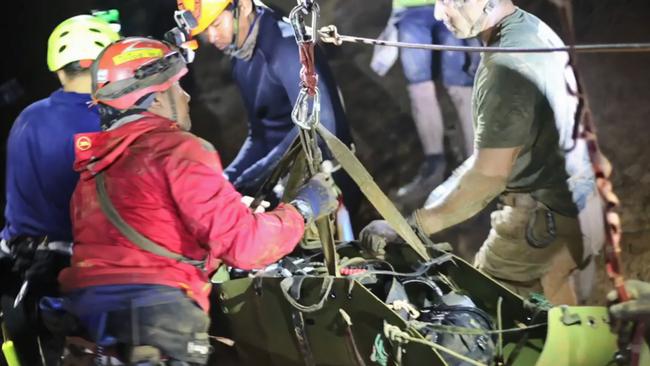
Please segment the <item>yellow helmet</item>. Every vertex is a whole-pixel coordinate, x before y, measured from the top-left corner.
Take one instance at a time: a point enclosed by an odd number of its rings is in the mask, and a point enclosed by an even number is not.
[[[112,29],[109,23],[97,17],[90,15],[79,15],[68,19],[58,25],[51,34],[48,40],[47,61],[48,67],[50,71],[55,71],[72,62],[85,60],[87,62],[93,61],[105,47],[120,38],[119,33]]]
[[[233,1],[234,0],[177,0],[179,10],[187,10],[191,12],[197,21],[198,26],[192,29],[191,35],[194,36],[206,30]]]

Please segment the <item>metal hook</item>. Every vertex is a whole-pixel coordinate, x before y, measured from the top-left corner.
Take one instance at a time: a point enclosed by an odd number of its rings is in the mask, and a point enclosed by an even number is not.
[[[292,9],[289,15],[289,19],[293,29],[295,38],[298,43],[315,42],[317,39],[317,32],[315,31],[317,24],[317,19],[319,15],[320,9],[318,4],[312,1],[311,5],[308,5],[301,3]],[[305,16],[311,14],[311,27],[307,28],[305,24]]]
[[[303,129],[310,130],[318,125],[320,118],[320,93],[318,88],[315,88],[315,94],[311,97],[310,97],[306,88],[302,88],[299,94],[291,114],[292,119],[294,123]],[[309,99],[313,97],[311,113],[308,112],[309,108]]]

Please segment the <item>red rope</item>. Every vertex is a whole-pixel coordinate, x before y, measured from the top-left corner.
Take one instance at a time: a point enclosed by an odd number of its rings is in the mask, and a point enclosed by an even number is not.
[[[615,211],[621,203],[613,190],[610,178],[612,169],[611,165],[606,157],[602,153],[599,146],[595,126],[592,119],[592,114],[577,66],[577,56],[573,49],[569,54],[569,65],[574,72],[577,88],[578,107],[576,111],[576,118],[574,132],[574,138],[582,137],[586,142],[589,155],[596,178],[596,182],[599,193],[606,204],[603,213],[606,225],[605,230],[606,237],[605,254],[607,274],[618,293],[620,301],[627,301],[629,297],[624,285],[620,255],[621,251],[620,245],[621,239],[621,224],[619,214]],[[563,28],[570,44],[575,44],[575,34],[572,16],[572,4],[571,0],[552,1],[558,8]],[[582,134],[577,135],[582,125]]]
[[[624,286],[624,278],[622,272],[621,255],[620,257],[621,249],[620,245],[622,233],[620,215],[615,211],[620,205],[620,201],[614,192],[612,184],[609,179],[611,175],[612,169],[611,165],[607,159],[602,153],[599,146],[595,129],[591,116],[591,112],[589,108],[586,104],[585,96],[582,94],[583,102],[582,115],[579,120],[584,129],[581,136],[586,141],[592,165],[596,178],[597,188],[602,198],[605,202],[604,217],[606,226],[605,230],[606,238],[605,254],[607,275],[612,282],[618,294],[620,302],[629,300],[629,296]]]
[[[618,301],[622,302],[630,300],[629,294],[625,287],[621,258],[621,245],[622,233],[620,217],[616,211],[621,202],[613,191],[613,185],[609,179],[612,171],[611,165],[600,149],[590,107],[588,102],[586,93],[583,87],[577,66],[577,56],[574,49],[569,52],[569,64],[573,69],[577,84],[577,95],[579,102],[576,114],[576,125],[574,129],[574,138],[578,137],[579,125],[584,128],[580,136],[585,139],[588,149],[589,155],[596,178],[596,183],[600,195],[605,202],[604,212],[606,241],[605,250],[606,272],[618,295]],[[640,351],[646,324],[638,322],[630,339],[618,339],[619,348],[623,350],[627,348],[627,342],[631,340],[631,366],[639,366]],[[576,44],[575,31],[573,21],[572,0],[564,0],[556,2],[564,29],[570,44]]]
[[[316,72],[314,50],[315,44],[312,42],[299,43],[299,49],[300,61],[302,65],[300,72],[301,83],[301,87],[306,88],[309,96],[314,96],[316,92],[316,88],[318,83],[318,76]]]

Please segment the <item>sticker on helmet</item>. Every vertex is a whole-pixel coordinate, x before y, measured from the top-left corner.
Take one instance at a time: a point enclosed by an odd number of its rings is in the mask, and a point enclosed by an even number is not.
[[[90,138],[86,136],[82,136],[77,139],[76,145],[79,150],[84,151],[89,150],[92,146],[92,144]]]
[[[108,70],[106,69],[99,69],[96,74],[97,83],[103,83],[107,81],[108,81]]]
[[[119,65],[127,62],[139,59],[146,58],[162,57],[164,52],[160,49],[136,49],[134,50],[128,51],[113,57],[113,61],[115,65]]]

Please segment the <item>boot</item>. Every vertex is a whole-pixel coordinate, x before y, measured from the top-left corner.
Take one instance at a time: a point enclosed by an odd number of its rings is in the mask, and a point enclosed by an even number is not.
[[[399,188],[393,196],[393,200],[403,212],[410,212],[421,207],[432,190],[444,181],[446,169],[446,161],[442,154],[431,155],[426,157],[417,174],[412,181]]]

